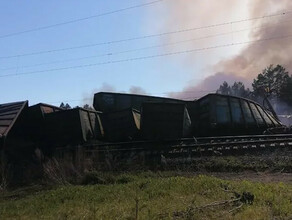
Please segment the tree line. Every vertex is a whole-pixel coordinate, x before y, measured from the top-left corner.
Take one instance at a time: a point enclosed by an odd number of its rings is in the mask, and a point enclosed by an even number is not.
[[[72,109],[72,108],[68,103],[64,103],[62,102],[59,107],[65,109],[65,110]],[[92,107],[88,104],[84,104],[82,108],[89,110],[94,110],[93,107]],[[78,108],[80,106],[74,106],[76,107],[72,107],[74,108]]]
[[[231,95],[251,99],[260,103],[266,98],[268,98],[279,115],[280,114],[292,114],[292,77],[289,73],[283,66],[279,65],[270,65],[261,72],[253,81],[251,89],[245,87],[244,83],[235,81],[233,85],[229,85],[225,80],[222,84],[216,92],[220,94]]]
[[[231,95],[251,99],[257,102],[261,103],[267,97],[271,103],[278,114],[292,114],[292,77],[289,73],[283,66],[279,65],[270,65],[263,70],[253,81],[251,89],[247,88],[244,83],[239,81],[232,84],[234,85],[229,85],[225,80],[220,86],[216,92],[216,93],[220,94]],[[62,102],[59,106],[65,109],[71,109],[72,107],[67,103]],[[82,108],[93,110],[93,109],[90,105],[86,104]]]

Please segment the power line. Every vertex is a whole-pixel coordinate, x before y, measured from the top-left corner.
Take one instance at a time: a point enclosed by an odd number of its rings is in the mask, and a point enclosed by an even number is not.
[[[103,13],[90,16],[76,19],[67,21],[45,26],[43,26],[35,28],[17,32],[7,34],[3,35],[0,35],[0,39],[27,33],[34,32],[38,31],[52,28],[65,25],[79,22],[91,19],[100,17],[117,13],[122,12],[128,10],[139,8],[151,5],[164,1],[165,0],[158,0],[154,1],[142,4],[132,6],[115,10]]]
[[[45,70],[33,71],[17,73],[12,74],[0,75],[0,77],[5,77],[21,75],[26,75],[38,73],[50,72],[62,70],[75,69],[96,66],[114,64],[119,63],[143,60],[162,57],[176,55],[201,51],[220,48],[233,46],[252,43],[258,43],[266,41],[281,39],[287,38],[291,38],[292,34],[281,36],[280,36],[261,39],[249,41],[235,43],[231,43],[222,45],[220,45],[209,47],[194,49],[179,51],[154,55],[138,57],[128,58],[127,59],[115,60],[104,62],[96,63],[81,65],[72,66],[59,68],[49,69]]]
[[[15,55],[4,56],[0,57],[0,59],[4,59],[17,58],[27,56],[38,55],[42,54],[59,52],[63,51],[72,50],[91,47],[105,45],[114,44],[132,41],[150,38],[168,35],[181,33],[198,30],[210,28],[227,25],[243,22],[248,21],[256,20],[273,17],[282,16],[292,13],[292,11],[286,11],[286,12],[258,17],[251,18],[233,21],[210,25],[179,30],[161,33],[148,35],[117,40],[110,41],[91,44],[82,45],[70,47],[56,49],[39,51],[35,52],[19,54]]]
[[[106,56],[110,56],[140,51],[157,48],[175,45],[183,43],[189,42],[206,39],[221,36],[237,33],[249,30],[258,29],[267,29],[271,28],[271,25],[263,26],[262,25],[256,27],[248,28],[235,31],[227,32],[211,35],[204,36],[202,37],[189,39],[185,40],[177,41],[171,43],[154,45],[152,46],[145,47],[133,49],[120,51],[116,52],[109,52],[97,55],[81,57],[77,58],[61,60],[50,62],[41,63],[32,65],[28,65],[16,67],[3,68],[1,69],[0,70],[9,70],[23,68],[27,68],[41,66],[45,65],[63,63],[73,61],[77,61],[86,59],[102,57]],[[284,20],[286,21],[280,23],[287,23],[292,21],[292,20]],[[279,25],[278,23],[273,25]]]

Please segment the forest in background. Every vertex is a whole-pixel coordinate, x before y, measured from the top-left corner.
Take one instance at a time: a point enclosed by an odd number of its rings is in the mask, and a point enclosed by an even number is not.
[[[263,101],[266,97],[270,102],[278,115],[292,115],[292,77],[289,73],[283,66],[279,65],[270,65],[261,72],[253,81],[251,89],[247,88],[242,82],[236,82],[235,81],[233,85],[229,85],[226,81],[221,84],[216,93],[221,94],[230,95],[251,99],[263,105]]]

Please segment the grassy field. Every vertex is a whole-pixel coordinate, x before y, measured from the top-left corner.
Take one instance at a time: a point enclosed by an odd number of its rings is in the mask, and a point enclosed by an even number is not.
[[[246,181],[226,180],[204,175],[191,176],[187,177],[160,172],[160,173],[145,172],[138,174],[121,174],[117,175],[96,173],[89,175],[83,180],[82,185],[74,185],[60,186],[44,190],[21,190],[3,193],[0,198],[0,219],[250,219],[292,219],[292,184],[282,183],[266,183]]]

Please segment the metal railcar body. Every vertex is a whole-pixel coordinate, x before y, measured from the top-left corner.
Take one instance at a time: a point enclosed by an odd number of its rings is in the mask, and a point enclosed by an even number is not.
[[[259,104],[251,100],[233,96],[217,94],[209,94],[197,100],[189,101],[159,97],[116,93],[96,93],[94,97],[94,107],[100,110],[107,112],[121,110],[126,108],[141,109],[141,106],[147,103],[156,103],[161,106],[167,106],[171,104],[185,104],[191,120],[191,131],[188,136],[192,136],[196,137],[202,136],[206,137],[211,136],[238,135],[261,134],[268,129],[283,126],[279,120],[268,110],[263,107]],[[152,111],[153,117],[157,118],[161,117],[161,120],[156,120],[155,125],[153,124],[153,130],[161,130],[161,134],[164,127],[168,127],[167,120],[162,119],[163,115],[159,113],[160,112],[154,109],[156,105],[152,105],[153,110],[149,107],[147,111]],[[150,139],[149,133],[152,129],[147,125],[148,132],[141,132],[141,139]],[[172,128],[172,130],[179,129],[175,132],[182,134],[180,136],[176,135],[174,137],[181,138],[187,136],[182,133],[182,128]],[[153,119],[144,119],[145,114],[142,114],[141,118],[143,124],[147,124],[147,121]],[[184,118],[184,114],[182,111],[180,117]],[[167,136],[165,132],[164,136]],[[155,110],[157,114],[155,115]]]
[[[27,137],[32,140],[38,145],[45,141],[45,137],[46,133],[45,128],[45,114],[56,112],[64,110],[64,109],[51,105],[43,103],[41,103],[28,107],[25,111],[21,121],[22,125],[20,126],[23,128],[22,131],[26,136]]]
[[[141,135],[143,139],[152,140],[157,140],[178,139],[184,137],[189,137],[191,130],[191,120],[189,116],[188,111],[185,104],[173,103],[143,103],[141,111]]]
[[[19,102],[0,104],[0,150],[10,150],[8,146],[5,149],[5,145],[10,145],[10,147],[14,145],[12,143],[18,142],[22,142],[25,137],[24,136],[21,128],[20,127],[20,122],[23,118],[24,113],[28,108],[28,101],[21,101],[23,102]]]
[[[0,104],[0,146],[1,154],[6,156],[6,160],[13,164],[15,182],[24,177],[24,171],[33,171],[40,161],[34,159],[37,147],[42,150],[44,156],[49,158],[60,154],[63,159],[68,158],[77,164],[84,159],[83,155],[104,158],[109,151],[118,158],[128,158],[134,155],[145,155],[144,159],[151,161],[161,158],[161,154],[166,155],[172,158],[179,157],[188,157],[192,155],[212,155],[216,152],[231,152],[240,150],[254,150],[254,146],[259,147],[292,146],[292,135],[283,132],[286,128],[280,122],[275,114],[254,101],[229,95],[209,94],[197,100],[187,101],[158,97],[108,93],[96,93],[94,99],[94,108],[103,112],[77,108],[67,110],[45,104],[40,104],[28,107],[28,101],[14,103]],[[273,129],[280,132],[279,135],[274,135]],[[260,134],[267,130],[272,133]]]
[[[73,109],[65,110],[46,114],[45,117],[46,131],[47,143],[50,143],[52,146],[73,145],[81,144],[93,139],[102,139],[104,134],[103,128],[102,126],[100,117],[101,113],[99,112],[81,108],[75,108]]]
[[[160,97],[142,95],[130,94],[117,93],[105,92],[99,92],[94,95],[94,99],[93,104],[94,108],[98,111],[105,112],[117,111],[131,108],[135,109],[139,111],[143,103],[148,102],[170,103],[185,103],[183,102],[185,101],[176,99]]]
[[[45,104],[39,104],[29,107],[27,102],[4,104],[0,105],[0,137],[2,148],[9,130],[13,131],[8,134],[12,137],[10,143],[20,140],[28,144],[23,144],[24,147],[30,143],[40,146],[50,147],[81,144],[92,140],[112,142],[138,140],[175,139],[179,139],[185,137],[199,137],[235,135],[252,135],[261,134],[268,129],[274,128],[283,127],[281,123],[271,112],[255,102],[250,100],[233,96],[214,94],[209,94],[195,101],[186,101],[159,97],[132,95],[128,94],[102,93],[95,94],[94,105],[96,108],[104,110],[104,112],[93,111],[81,108],[76,108],[69,110],[64,110],[58,107]],[[135,109],[140,109],[142,105],[142,115]],[[142,122],[142,133],[140,127],[140,119]]]
[[[105,133],[105,140],[108,141],[129,141],[138,139],[140,130],[140,112],[134,109],[131,108],[118,111],[103,113],[101,118]]]
[[[280,121],[273,116],[267,109],[265,109],[256,102],[246,99],[233,96],[216,94],[209,94],[196,101],[198,103],[196,116],[197,120],[193,121],[194,126],[193,136],[211,136],[234,135],[262,134],[266,130],[269,128],[279,127],[283,126]]]

